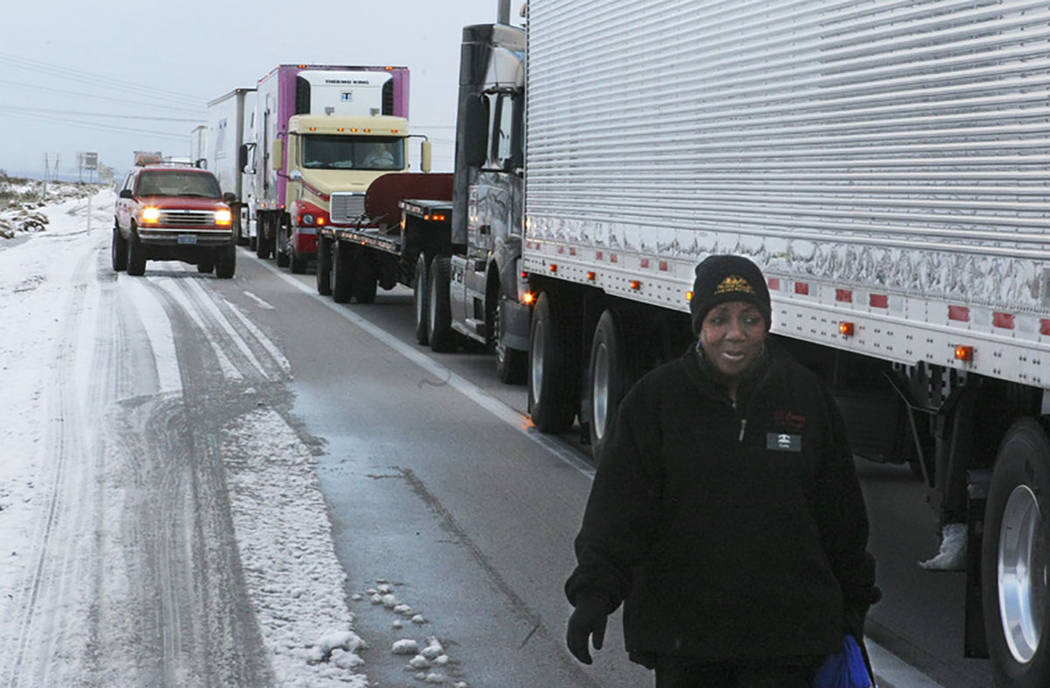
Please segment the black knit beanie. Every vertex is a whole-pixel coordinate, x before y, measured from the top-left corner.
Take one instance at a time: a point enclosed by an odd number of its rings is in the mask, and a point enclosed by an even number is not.
[[[692,328],[695,335],[699,335],[704,317],[714,306],[731,301],[747,301],[756,306],[764,318],[767,331],[771,324],[771,310],[770,297],[766,281],[758,266],[745,257],[733,255],[712,255],[703,260],[695,269],[695,277],[690,305]]]

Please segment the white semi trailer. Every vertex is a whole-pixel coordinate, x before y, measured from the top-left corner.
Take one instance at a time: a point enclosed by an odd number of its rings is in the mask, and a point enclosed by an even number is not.
[[[833,386],[841,402],[857,454],[883,461],[910,462],[926,481],[930,501],[947,521],[969,522],[966,652],[991,654],[999,687],[1050,687],[1050,249],[1050,103],[1050,6],[1024,1],[763,0],[621,3],[598,0],[530,0],[528,14],[522,303],[532,303],[528,374],[530,414],[540,431],[562,432],[579,419],[599,448],[626,387],[653,365],[683,352],[688,344],[688,301],[695,264],[712,253],[743,253],[767,274],[773,301],[773,332]]]
[[[256,92],[254,88],[237,88],[207,103],[208,120],[205,153],[205,166],[215,174],[224,193],[233,194],[233,199],[229,201],[234,215],[236,243],[247,244],[250,236],[248,218],[252,192],[251,176],[245,174],[240,152],[242,145],[254,141],[254,129],[253,124]]]

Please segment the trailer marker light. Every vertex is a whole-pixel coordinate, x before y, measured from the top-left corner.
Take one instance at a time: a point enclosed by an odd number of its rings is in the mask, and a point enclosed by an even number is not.
[[[686,294],[686,301],[690,303],[693,297],[693,291],[687,289]]]
[[[526,305],[531,305],[535,302],[536,298],[534,293],[530,292],[525,292],[522,296],[522,302]]]
[[[550,272],[555,273],[557,272],[557,265],[555,264],[551,264],[547,267],[549,267]]]
[[[433,216],[433,220],[438,221],[444,221],[448,218],[443,214],[434,214]]]
[[[338,127],[336,131],[341,133],[346,131],[344,127]]]
[[[588,271],[587,274],[587,280],[590,281],[594,281],[596,278],[596,273],[593,271]]]
[[[309,131],[315,131],[318,129],[315,127],[308,127]]]
[[[391,132],[395,134],[399,133],[399,129],[392,129]]]
[[[142,212],[142,222],[147,223],[155,223],[159,221],[160,213],[160,209],[156,207],[145,207]]]
[[[854,335],[854,323],[845,321],[839,322],[839,332],[844,336],[850,337]]]
[[[631,280],[630,283],[630,288],[633,290],[640,290],[641,286],[641,282],[638,280]]]
[[[954,358],[961,361],[972,361],[974,352],[973,347],[965,345],[956,345],[954,351]]]
[[[372,131],[372,129],[370,128],[365,128],[364,131],[364,133],[371,133]]]
[[[520,276],[523,279],[527,279],[528,275],[527,271],[523,270],[522,269]]]
[[[359,129],[355,127],[350,129],[351,133],[356,133],[360,130]]]

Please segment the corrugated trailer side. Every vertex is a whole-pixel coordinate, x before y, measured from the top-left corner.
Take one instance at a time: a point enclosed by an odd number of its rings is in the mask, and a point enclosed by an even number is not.
[[[1046,541],[1050,496],[1021,498],[1016,508],[1035,519],[1010,523],[1008,505],[1015,488],[1050,493],[1050,452],[1043,428],[1050,405],[1050,202],[1046,168],[1050,157],[1050,6],[1017,0],[991,2],[688,1],[530,0],[528,30],[524,266],[535,298],[529,397],[535,423],[543,430],[564,430],[577,413],[598,446],[624,389],[648,366],[665,357],[665,343],[682,325],[695,264],[711,253],[747,254],[766,271],[774,303],[773,333],[789,337],[794,349],[867,413],[868,422],[850,425],[869,455],[914,462],[944,520],[966,513],[967,475],[974,495],[988,491],[988,522],[1000,530],[982,556],[988,643],[1005,686],[1050,685]],[[1029,483],[990,473],[1032,436],[1039,438]],[[1000,533],[1032,524],[1034,560],[1003,563]],[[969,609],[968,653],[981,653],[980,610]],[[580,380],[576,391],[559,391],[551,376]],[[1011,608],[1014,593],[1031,601]],[[1032,564],[1035,575],[1015,573]]]

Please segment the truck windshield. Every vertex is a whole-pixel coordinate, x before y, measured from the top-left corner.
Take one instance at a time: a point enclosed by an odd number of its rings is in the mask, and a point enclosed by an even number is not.
[[[302,137],[302,153],[303,167],[310,169],[346,169],[400,171],[404,169],[404,148],[403,139],[399,137],[356,137],[333,135],[311,135]]]
[[[159,171],[143,171],[139,176],[136,192],[138,196],[189,196],[211,198],[220,198],[221,194],[219,185],[215,177],[209,173],[170,171]]]

